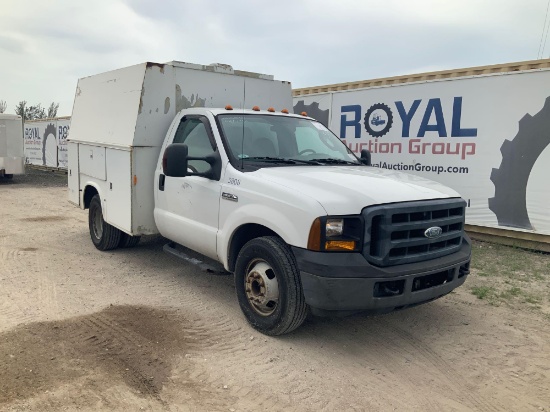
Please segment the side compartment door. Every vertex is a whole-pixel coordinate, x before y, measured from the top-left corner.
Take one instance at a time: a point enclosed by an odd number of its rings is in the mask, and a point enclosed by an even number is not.
[[[216,246],[216,238],[218,227],[219,206],[221,189],[221,182],[198,176],[176,177],[169,177],[162,174],[162,169],[157,169],[155,178],[156,190],[155,221],[161,234],[169,239],[188,247],[207,256],[217,259]],[[216,151],[216,144],[209,121],[205,116],[185,116],[181,121],[171,142],[187,144],[189,157],[204,157]],[[192,160],[188,162],[189,170],[195,172],[206,172],[210,166],[205,161]]]
[[[80,206],[80,175],[79,166],[78,143],[72,142],[68,142],[67,146],[68,152],[68,195],[69,201],[75,204]]]

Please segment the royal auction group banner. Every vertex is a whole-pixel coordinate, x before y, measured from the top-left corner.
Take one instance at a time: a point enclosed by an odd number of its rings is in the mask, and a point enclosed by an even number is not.
[[[304,111],[329,127],[352,150],[359,155],[362,149],[368,149],[372,154],[373,166],[422,176],[442,183],[454,189],[468,202],[467,224],[517,229],[550,235],[550,147],[550,69],[535,70],[475,76],[299,96],[294,98],[294,112],[299,113]]]
[[[28,121],[24,123],[24,134],[26,163],[30,164],[53,167],[67,168],[67,140],[70,124],[70,118],[59,118],[46,120]]]

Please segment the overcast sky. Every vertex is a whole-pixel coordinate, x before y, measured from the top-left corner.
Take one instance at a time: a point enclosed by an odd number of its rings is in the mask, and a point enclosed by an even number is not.
[[[76,0],[0,0],[0,99],[8,102],[8,113],[13,113],[15,105],[21,100],[46,106],[53,101],[61,103],[58,115],[70,115],[78,78],[147,61],[162,62],[177,60],[203,64],[217,62],[230,64],[236,69],[272,74],[279,80],[290,80],[295,88],[421,72],[537,59],[549,0],[297,0],[290,1],[202,0],[96,0],[87,2]],[[542,57],[550,58],[550,37]]]

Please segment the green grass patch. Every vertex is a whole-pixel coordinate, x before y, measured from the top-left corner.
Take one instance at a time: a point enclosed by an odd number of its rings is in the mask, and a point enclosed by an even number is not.
[[[522,294],[522,290],[518,287],[512,287],[500,293],[499,296],[501,299],[505,299],[506,300],[511,298],[516,297]]]
[[[531,304],[536,305],[540,304],[541,300],[541,299],[532,295],[526,295],[524,301],[527,303]]]
[[[494,288],[487,286],[475,286],[471,288],[472,295],[473,294],[479,299],[485,299],[489,297],[490,295],[494,293]]]
[[[479,241],[474,241],[472,245],[472,274],[468,277],[469,290],[474,296],[492,306],[498,306],[505,305],[516,310],[522,309],[539,312],[542,316],[550,311],[550,254],[532,251],[519,248]]]

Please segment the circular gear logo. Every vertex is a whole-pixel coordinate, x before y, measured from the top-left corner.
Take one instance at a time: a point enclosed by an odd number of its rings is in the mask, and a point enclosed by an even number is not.
[[[366,130],[371,136],[376,137],[380,137],[386,134],[391,129],[393,122],[393,115],[391,109],[386,104],[378,103],[371,106],[367,111],[364,118],[364,125]]]

